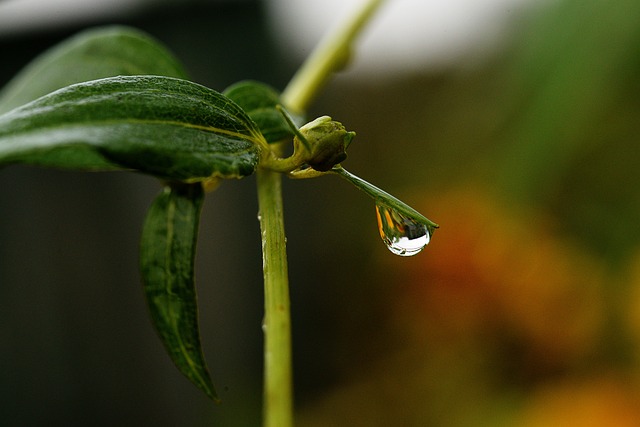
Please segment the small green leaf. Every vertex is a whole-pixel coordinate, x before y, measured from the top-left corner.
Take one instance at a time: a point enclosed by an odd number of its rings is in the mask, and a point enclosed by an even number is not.
[[[405,203],[390,194],[361,178],[349,172],[341,166],[339,164],[329,171],[335,173],[355,186],[371,197],[376,203],[376,205],[381,205],[393,210],[412,220],[424,225],[428,228],[430,235],[439,226]]]
[[[140,261],[144,292],[154,325],[170,357],[181,372],[193,383],[212,399],[217,400],[216,395],[203,354],[199,331],[197,301],[194,279],[194,262],[200,213],[204,197],[202,186],[198,184],[176,184],[166,187],[153,203],[146,217],[142,233]]]
[[[211,177],[238,178],[252,174],[259,163],[261,147],[267,145],[256,126],[240,107],[224,96],[208,88],[185,80],[156,76],[129,76],[109,78],[77,84],[59,90],[0,116],[0,164],[25,163],[55,167],[89,170],[132,169],[170,180],[195,181]]]
[[[121,75],[156,75],[181,78],[187,77],[183,67],[166,48],[145,33],[128,27],[113,26],[84,31],[46,51],[29,64],[6,85],[0,93],[0,113],[3,113],[56,90],[76,83]]]
[[[276,106],[281,105],[280,94],[273,88],[263,83],[252,81],[244,81],[234,84],[223,91],[224,95],[231,99],[241,107],[258,126],[265,138],[270,143],[280,142],[285,139],[294,137],[294,133],[282,114],[277,110]],[[296,121],[298,126],[303,124],[302,118],[294,116],[292,120]]]

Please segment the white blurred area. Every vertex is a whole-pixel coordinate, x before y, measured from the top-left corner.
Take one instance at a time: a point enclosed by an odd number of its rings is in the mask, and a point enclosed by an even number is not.
[[[479,58],[499,47],[511,25],[528,9],[554,0],[387,0],[368,27],[357,45],[357,56],[348,72],[359,75],[378,75],[446,66],[459,61]],[[81,23],[89,25],[92,19],[116,18],[130,11],[168,2],[168,0],[0,0],[0,36],[36,30],[45,30],[58,26]],[[283,50],[299,60],[305,57],[331,27],[336,25],[366,0],[262,0],[275,38]],[[207,0],[220,3],[247,0]]]
[[[153,0],[0,0],[0,36],[48,29],[66,25],[89,22],[94,19],[102,19],[119,16],[130,11],[139,9],[143,5],[151,2]]]
[[[550,0],[387,0],[364,32],[356,48],[357,55],[348,74],[367,76],[444,67],[461,61],[474,62],[503,45],[512,27],[523,14],[532,8],[548,4]],[[362,4],[366,0],[268,0],[268,13],[278,42],[294,56],[304,58],[327,30]]]

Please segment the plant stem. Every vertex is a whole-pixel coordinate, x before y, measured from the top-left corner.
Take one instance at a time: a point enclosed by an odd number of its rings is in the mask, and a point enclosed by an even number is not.
[[[263,169],[257,173],[257,182],[262,242],[265,303],[265,314],[263,326],[265,336],[264,355],[264,391],[263,426],[268,427],[289,427],[293,425],[293,413],[290,306],[288,280],[281,183],[281,174]]]
[[[281,100],[286,107],[295,112],[304,112],[313,98],[316,96],[333,73],[343,68],[349,61],[354,41],[377,10],[384,2],[384,0],[368,0],[353,15],[348,17],[335,31],[328,33],[303,64],[286,87],[281,96]]]
[[[290,306],[286,246],[284,227],[281,174],[264,168],[259,168],[257,175],[257,186],[262,242],[265,302],[264,332],[265,336],[264,355],[264,394],[263,427],[293,427],[293,395]],[[282,94],[282,101],[285,106],[297,112],[306,110],[310,102],[318,93],[331,74],[343,66],[347,58],[354,40],[378,7],[382,4],[383,0],[369,0],[348,20],[318,46],[296,74]],[[280,147],[274,145],[273,149],[276,155],[280,155]]]

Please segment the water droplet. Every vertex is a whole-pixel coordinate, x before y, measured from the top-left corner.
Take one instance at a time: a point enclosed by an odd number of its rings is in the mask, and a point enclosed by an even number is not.
[[[377,205],[376,209],[379,231],[382,239],[392,253],[401,256],[412,256],[418,253],[429,243],[431,236],[429,228],[425,225],[407,217],[392,209],[384,205]]]

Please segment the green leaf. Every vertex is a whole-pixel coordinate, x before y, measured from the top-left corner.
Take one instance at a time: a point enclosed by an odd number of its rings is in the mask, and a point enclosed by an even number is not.
[[[84,31],[43,53],[29,64],[4,87],[0,94],[0,113],[3,113],[53,91],[75,83],[122,75],[156,75],[181,78],[187,77],[183,67],[166,48],[145,33],[127,27],[113,26]]]
[[[252,81],[244,81],[234,84],[223,91],[224,95],[231,99],[241,107],[258,126],[265,138],[270,143],[279,142],[288,138],[293,138],[294,134],[290,126],[284,118],[281,112],[276,109],[276,105],[281,105],[280,94],[273,88],[263,83]],[[293,119],[299,127],[304,123],[301,117],[294,116]]]
[[[144,292],[154,325],[170,357],[181,372],[194,384],[214,400],[218,399],[203,355],[199,331],[197,301],[194,279],[194,262],[200,213],[204,197],[202,186],[198,184],[175,184],[166,187],[153,203],[146,217],[142,233],[140,258]]]
[[[91,170],[132,169],[166,179],[184,181],[196,181],[212,177],[239,178],[253,173],[259,162],[261,147],[267,145],[256,126],[240,107],[224,96],[208,88],[185,80],[156,76],[130,76],[109,78],[77,84],[59,90],[0,116],[0,164],[25,163],[63,168]]]
[[[380,205],[399,213],[408,218],[420,224],[425,225],[431,234],[440,226],[421,214],[410,206],[388,193],[363,179],[349,172],[341,166],[337,165],[332,168],[330,172],[336,173],[341,177],[355,186],[373,199],[375,200],[376,206]]]

